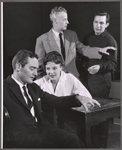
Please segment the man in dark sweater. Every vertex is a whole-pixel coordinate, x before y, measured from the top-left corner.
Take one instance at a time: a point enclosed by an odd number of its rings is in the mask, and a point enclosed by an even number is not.
[[[101,59],[91,59],[85,58],[84,65],[84,66],[87,76],[85,76],[85,81],[84,83],[85,85],[91,93],[92,96],[95,97],[105,98],[109,98],[109,94],[111,86],[111,76],[114,71],[117,64],[117,51],[114,51],[110,49],[109,48],[108,53],[109,55],[101,53],[102,57]],[[95,13],[93,21],[93,29],[94,31],[85,36],[84,40],[84,44],[93,47],[100,47],[102,48],[108,46],[112,46],[117,48],[117,44],[115,40],[106,30],[106,29],[109,25],[109,21],[110,17],[108,13],[106,12],[98,12],[96,13]],[[107,147],[107,142],[108,128],[109,124],[108,121],[106,121],[95,127],[93,127],[93,135],[95,136],[92,137],[94,146],[97,147]]]

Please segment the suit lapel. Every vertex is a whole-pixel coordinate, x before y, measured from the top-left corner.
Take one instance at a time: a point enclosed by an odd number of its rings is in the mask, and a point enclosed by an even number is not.
[[[51,45],[50,49],[57,51],[60,53],[61,53],[59,48],[55,40],[52,30],[51,29],[48,33],[48,40],[50,47]]]
[[[19,85],[9,76],[7,79],[7,80],[9,84],[9,86],[12,91],[16,96],[19,101],[27,108],[27,105],[21,91]]]
[[[40,101],[41,101],[41,99],[39,95],[40,94],[35,93],[37,92],[34,93],[33,88],[32,90],[31,86],[28,85],[28,91],[33,101],[34,106],[35,110],[34,108],[35,112],[36,110],[40,110],[41,108],[41,103],[37,103]]]
[[[49,40],[47,40],[49,44],[51,50],[53,50],[58,51],[61,55],[61,52],[55,40],[52,30],[51,29],[48,33],[48,38],[47,39]],[[65,52],[66,56],[68,56],[69,46],[70,48],[70,43],[69,34],[68,36],[64,30],[64,40]]]
[[[38,99],[40,97],[35,93],[34,93],[32,88],[28,85],[27,84],[28,90],[28,91],[30,95],[33,100],[33,101],[35,104]]]
[[[64,40],[65,52],[66,56],[68,56],[68,53],[70,45],[70,41],[69,37],[64,30]]]

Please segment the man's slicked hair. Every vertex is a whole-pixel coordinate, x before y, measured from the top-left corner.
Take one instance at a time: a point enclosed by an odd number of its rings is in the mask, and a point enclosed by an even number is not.
[[[109,16],[108,12],[101,10],[94,13],[94,18],[93,18],[94,20],[95,16],[106,16],[106,23],[109,23],[110,19],[110,14]]]
[[[55,7],[51,10],[50,17],[51,22],[53,22],[54,19],[55,21],[56,16],[59,12],[63,12],[67,13],[67,10],[64,8],[60,6],[61,7]]]
[[[16,64],[19,63],[22,65],[23,68],[28,62],[28,58],[30,57],[31,58],[37,58],[38,60],[38,58],[37,54],[34,53],[25,49],[21,49],[23,50],[19,50],[17,54],[15,55],[12,61],[12,66],[14,70],[16,68]]]

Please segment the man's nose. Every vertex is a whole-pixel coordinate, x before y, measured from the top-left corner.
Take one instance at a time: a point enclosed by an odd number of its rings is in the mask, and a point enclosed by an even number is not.
[[[67,24],[69,24],[69,21],[67,19]]]
[[[37,70],[33,70],[35,71],[33,73],[36,77],[38,73],[37,74]]]
[[[100,25],[101,24],[97,23],[97,27],[100,27]]]

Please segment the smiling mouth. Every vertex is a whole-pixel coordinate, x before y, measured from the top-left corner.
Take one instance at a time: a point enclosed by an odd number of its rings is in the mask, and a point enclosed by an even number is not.
[[[102,29],[96,29],[96,31],[100,31]]]
[[[54,75],[49,75],[49,77],[54,78],[56,76]]]

